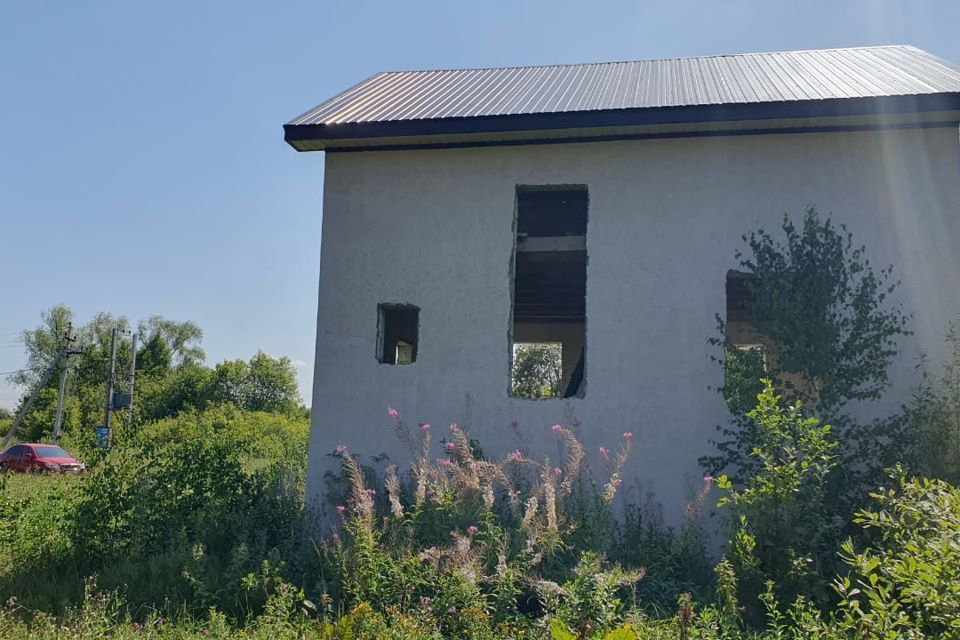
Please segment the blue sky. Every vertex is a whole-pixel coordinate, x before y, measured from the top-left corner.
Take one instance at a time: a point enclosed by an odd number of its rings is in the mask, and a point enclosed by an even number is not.
[[[296,361],[305,398],[311,382],[322,210],[323,155],[297,153],[283,143],[281,125],[295,115],[379,70],[567,63],[896,43],[912,44],[960,63],[960,3],[953,1],[841,1],[567,2],[563,0],[488,2],[179,2],[4,1],[0,6],[0,373],[24,366],[24,356],[15,332],[38,325],[42,311],[60,302],[72,307],[82,323],[101,310],[138,319],[154,314],[201,324],[209,362],[251,356],[258,349]],[[0,406],[13,407],[19,392],[1,378]]]

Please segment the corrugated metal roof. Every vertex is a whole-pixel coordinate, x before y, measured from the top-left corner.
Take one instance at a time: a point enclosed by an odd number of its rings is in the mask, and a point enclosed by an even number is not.
[[[871,47],[765,53],[627,62],[506,68],[389,72],[377,74],[289,122],[288,133],[298,128],[335,129],[340,125],[433,121],[454,119],[723,105],[738,105],[960,93],[960,68],[912,46]]]

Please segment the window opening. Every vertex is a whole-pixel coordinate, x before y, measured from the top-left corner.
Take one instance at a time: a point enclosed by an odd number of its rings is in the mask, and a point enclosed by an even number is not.
[[[726,304],[724,370],[723,396],[729,408],[738,413],[745,413],[755,405],[756,397],[760,390],[759,380],[768,373],[768,339],[757,329],[754,305],[755,296],[752,288],[755,277],[752,273],[729,270],[726,277]]]
[[[512,358],[510,392],[515,397],[534,399],[582,396],[584,392],[586,281],[586,240],[588,193],[584,186],[543,186],[517,188],[511,347]]]
[[[416,361],[418,346],[419,320],[419,310],[416,306],[404,304],[378,304],[378,361],[385,364],[411,364]]]

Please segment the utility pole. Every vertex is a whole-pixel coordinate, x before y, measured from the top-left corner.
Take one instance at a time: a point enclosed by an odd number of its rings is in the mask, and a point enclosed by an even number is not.
[[[129,386],[128,391],[130,395],[130,400],[128,408],[130,412],[130,418],[129,422],[131,427],[133,426],[134,416],[133,411],[134,393],[137,351],[138,336],[135,332],[132,336],[131,353],[131,362],[128,386]]]
[[[105,417],[104,426],[106,430],[107,440],[107,449],[112,445],[111,412],[113,401],[113,396],[115,372],[117,345],[118,327],[113,328],[111,340],[111,349],[110,372],[107,385],[105,408]]]
[[[72,325],[68,325],[64,348],[62,352],[62,370],[59,388],[59,394],[55,422],[53,430],[53,439],[55,444],[59,444],[61,433],[64,397],[69,368],[69,362],[70,356],[81,352],[69,348],[75,340],[72,331]]]

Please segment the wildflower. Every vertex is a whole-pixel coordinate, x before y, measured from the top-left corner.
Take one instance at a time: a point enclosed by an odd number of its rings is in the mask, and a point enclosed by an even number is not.
[[[632,439],[633,435],[632,432],[631,432],[628,431],[623,433],[623,438],[627,440],[628,440]]]
[[[609,453],[607,448],[603,446],[599,446],[599,452],[601,455],[605,460],[609,460]]]
[[[141,624],[137,622],[134,622],[133,625],[134,629],[140,632],[142,628]]]
[[[347,450],[346,446],[342,445],[338,445],[335,449],[335,454],[339,456],[342,456]]]
[[[391,464],[386,467],[385,471],[389,474],[396,474],[398,469],[397,465],[395,464]]]
[[[472,535],[476,534],[479,530],[475,525],[470,525],[467,529],[468,534],[472,536]]]
[[[420,606],[424,608],[429,608],[432,604],[432,600],[431,598],[426,596],[422,596],[419,601]]]
[[[514,450],[510,455],[510,460],[514,462],[520,462],[523,458],[523,453],[519,450]]]
[[[712,475],[708,475],[704,477],[704,483],[708,486],[712,485],[715,479]]]
[[[456,614],[457,612],[457,608],[454,606],[450,606],[447,611],[448,614]]]
[[[449,428],[450,428],[451,431],[456,431],[460,430],[460,426],[456,423],[451,423]]]
[[[450,465],[451,464],[449,459],[443,458],[438,458],[437,461],[438,464],[445,467]]]
[[[430,430],[431,426],[430,424],[426,423],[421,423],[420,422],[419,427],[422,432],[426,432]]]
[[[399,417],[399,412],[394,408],[388,405],[388,415],[394,419],[398,419]]]
[[[559,467],[555,467],[553,471],[555,476],[559,478],[562,474],[562,469]]]
[[[455,451],[456,447],[455,443],[451,442],[447,442],[444,447],[446,452],[451,452]]]
[[[336,508],[337,513],[342,516],[345,512],[347,508],[343,505],[338,505]]]
[[[368,496],[373,497],[375,496],[376,492],[374,489],[367,489],[366,492]]]
[[[551,428],[551,430],[555,433],[562,433],[563,429],[563,426],[559,424],[554,424]]]

